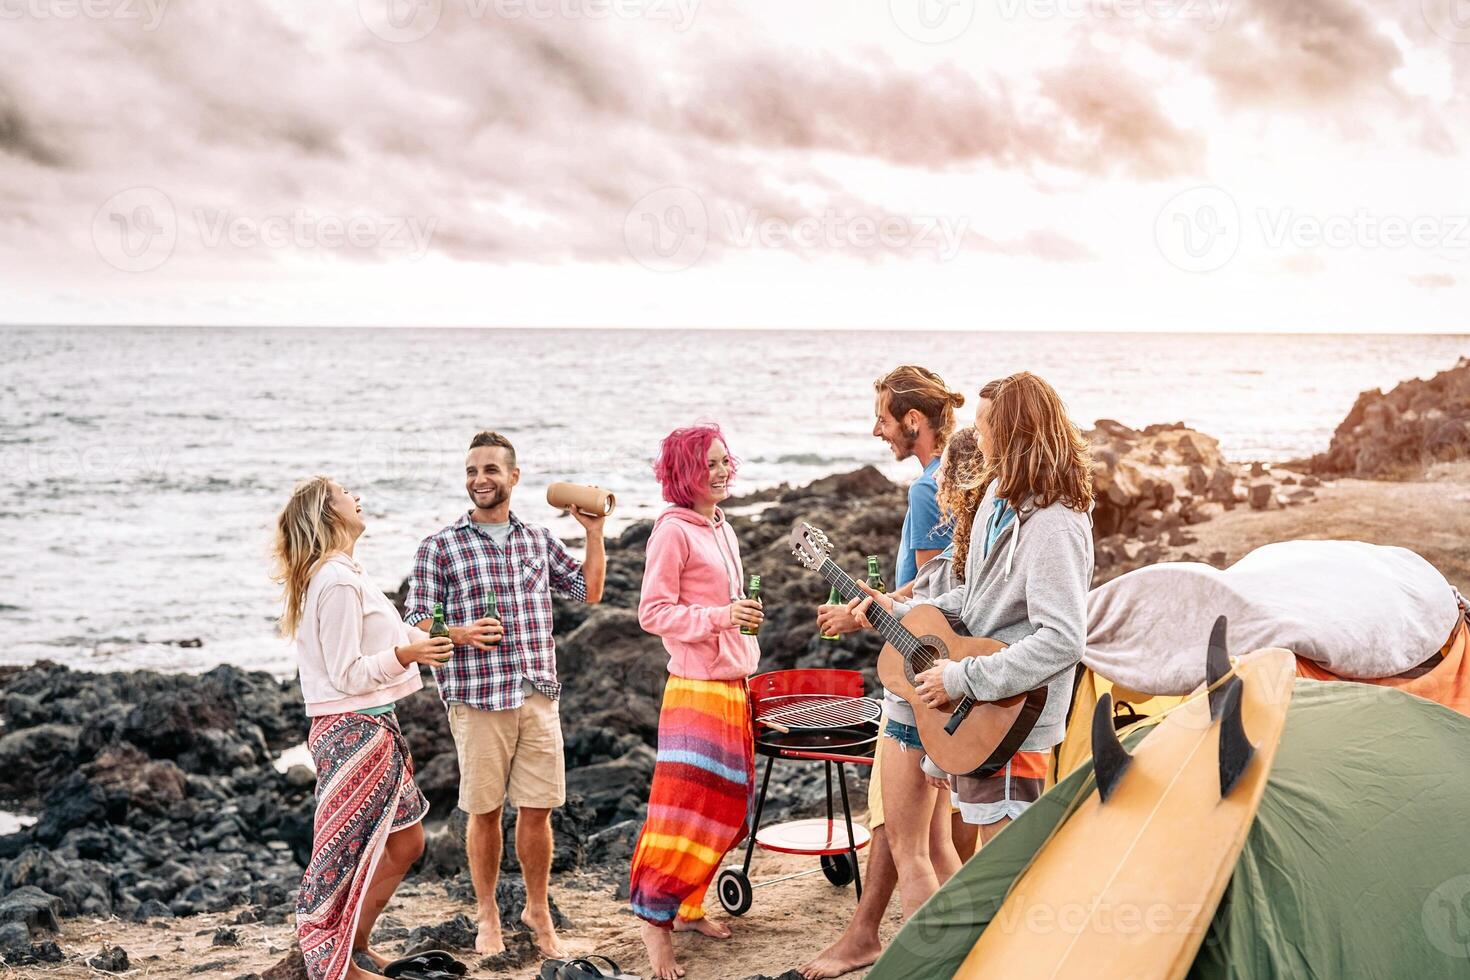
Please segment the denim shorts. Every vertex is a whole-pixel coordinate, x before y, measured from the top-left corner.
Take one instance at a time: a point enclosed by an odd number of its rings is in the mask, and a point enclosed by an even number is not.
[[[917,727],[899,722],[889,718],[886,723],[884,734],[888,737],[898,741],[900,745],[907,749],[923,750]]]

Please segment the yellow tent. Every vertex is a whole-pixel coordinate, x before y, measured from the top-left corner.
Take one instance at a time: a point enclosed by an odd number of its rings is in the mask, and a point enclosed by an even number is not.
[[[1074,687],[1073,704],[1064,740],[1055,750],[1047,781],[1048,788],[1092,758],[1091,728],[1097,703],[1104,694],[1113,693],[1115,724],[1121,720],[1133,723],[1158,715],[1182,701],[1184,696],[1148,695],[1118,686],[1089,668],[1083,667]]]

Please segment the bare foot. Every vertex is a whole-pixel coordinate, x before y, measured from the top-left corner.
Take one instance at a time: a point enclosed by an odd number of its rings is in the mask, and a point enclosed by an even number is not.
[[[548,959],[564,959],[567,955],[555,930],[549,909],[535,910],[528,908],[521,914],[521,922],[532,931],[537,947]]]
[[[475,947],[477,954],[489,956],[497,955],[505,951],[498,907],[492,906],[487,909],[481,909],[477,923],[478,929]]]
[[[677,932],[697,932],[708,937],[719,940],[731,938],[731,930],[723,924],[711,921],[706,916],[695,920],[676,919],[673,925],[673,930]]]
[[[819,980],[823,978],[833,978],[872,965],[881,954],[882,947],[875,935],[856,937],[844,933],[841,937],[813,960],[801,967],[799,971],[808,980]]]
[[[676,963],[672,940],[672,932],[647,922],[642,922],[640,930],[649,957],[652,980],[676,980],[685,976],[685,970]]]

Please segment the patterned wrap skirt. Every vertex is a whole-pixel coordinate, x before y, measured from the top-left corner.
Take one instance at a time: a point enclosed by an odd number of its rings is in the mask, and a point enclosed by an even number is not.
[[[313,718],[308,741],[318,778],[311,859],[303,875],[296,911],[297,934],[311,980],[342,980],[351,961],[352,943],[368,888],[382,856],[389,834],[422,821],[430,805],[414,782],[410,751],[393,712],[380,715],[345,713]]]

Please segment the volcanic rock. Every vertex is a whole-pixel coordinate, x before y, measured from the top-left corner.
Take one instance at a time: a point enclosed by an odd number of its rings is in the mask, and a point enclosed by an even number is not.
[[[1461,358],[1457,365],[1427,380],[1411,379],[1385,393],[1378,389],[1361,393],[1343,422],[1336,428],[1328,452],[1314,456],[1309,466],[1317,476],[1352,476],[1364,478],[1403,478],[1417,475],[1434,462],[1459,460],[1470,456],[1470,358]]]

